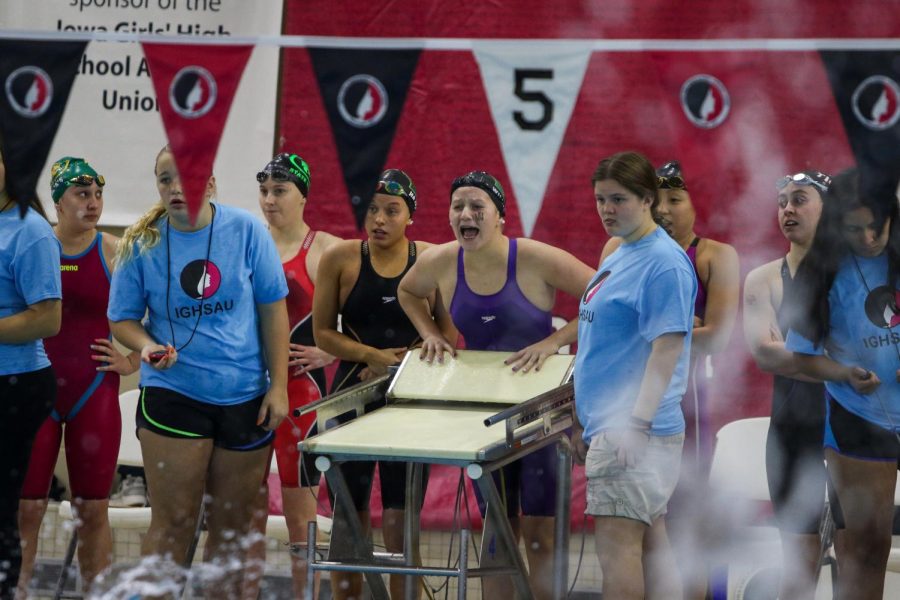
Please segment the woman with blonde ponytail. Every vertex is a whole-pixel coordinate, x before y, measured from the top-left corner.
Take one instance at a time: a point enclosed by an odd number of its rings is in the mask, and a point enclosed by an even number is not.
[[[151,525],[142,545],[142,554],[163,556],[179,564],[185,560],[203,503],[209,532],[205,555],[222,569],[222,576],[206,588],[210,596],[237,597],[240,588],[244,558],[243,539],[248,530],[253,502],[266,469],[274,432],[287,412],[288,320],[284,300],[288,290],[276,247],[261,222],[243,210],[211,202],[216,190],[214,177],[210,177],[196,220],[192,223],[172,151],[165,147],[157,157],[155,173],[160,202],[124,234],[111,290],[108,315],[115,338],[141,355],[141,395],[136,418],[152,505]]]

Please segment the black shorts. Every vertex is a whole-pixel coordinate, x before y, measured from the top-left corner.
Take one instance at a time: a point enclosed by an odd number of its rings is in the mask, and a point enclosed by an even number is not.
[[[825,446],[833,449],[841,455],[862,460],[893,462],[900,462],[900,439],[897,434],[850,412],[831,396],[827,395],[828,402],[827,425],[825,431]]]
[[[157,387],[144,387],[142,391],[136,414],[136,423],[139,430],[143,428],[163,436],[185,439],[212,439],[216,447],[237,451],[252,451],[269,445],[274,437],[274,433],[255,424],[264,395],[242,403],[230,405],[216,405],[196,400],[171,390]]]

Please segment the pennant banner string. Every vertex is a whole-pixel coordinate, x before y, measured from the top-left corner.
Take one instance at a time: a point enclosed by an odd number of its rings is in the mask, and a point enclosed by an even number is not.
[[[267,35],[215,37],[124,33],[95,31],[91,32],[60,32],[17,30],[1,30],[0,39],[68,41],[154,42],[194,45],[248,45],[294,47],[408,49],[471,51],[475,45],[485,40],[474,38],[372,38],[328,36]],[[900,38],[809,38],[797,39],[775,38],[683,39],[524,39],[490,40],[494,44],[519,44],[526,41],[530,44],[564,47],[569,44],[588,45],[592,51],[615,52],[656,51],[720,51],[727,52],[738,51],[807,52],[825,50],[900,50]]]

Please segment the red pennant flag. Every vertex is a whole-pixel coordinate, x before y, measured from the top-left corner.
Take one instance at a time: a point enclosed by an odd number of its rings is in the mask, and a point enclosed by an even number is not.
[[[214,161],[235,92],[253,47],[249,45],[191,45],[143,43],[143,49],[157,96],[160,111],[170,145],[181,179],[192,222],[196,221],[207,182],[212,172]]]

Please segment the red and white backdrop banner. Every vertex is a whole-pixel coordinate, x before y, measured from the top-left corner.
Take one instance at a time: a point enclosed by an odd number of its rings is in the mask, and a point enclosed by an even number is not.
[[[500,179],[509,195],[506,234],[525,235],[566,249],[588,264],[596,265],[606,237],[595,211],[589,179],[600,158],[628,148],[643,152],[657,165],[672,159],[681,160],[698,214],[698,234],[735,245],[741,257],[741,274],[784,253],[787,246],[777,227],[774,182],[779,177],[808,167],[834,173],[857,163],[900,174],[900,23],[897,3],[738,0],[718,5],[697,0],[675,3],[665,1],[553,2],[526,0],[460,4],[409,0],[382,2],[316,0],[285,4],[285,35],[348,37],[310,37],[306,48],[288,48],[283,53],[279,123],[280,147],[301,154],[311,165],[312,181],[307,221],[345,237],[359,236],[361,213],[381,168],[403,168],[416,181],[420,202],[411,236],[438,243],[452,238],[447,219],[450,180],[472,169],[488,170]],[[727,350],[716,358],[710,397],[713,427],[740,417],[769,414],[771,378],[759,372],[747,354],[739,321]],[[567,318],[575,316],[576,299],[560,296],[555,313]]]
[[[308,222],[344,237],[361,237],[360,220],[381,169],[404,168],[414,179],[421,198],[411,236],[436,243],[451,239],[447,213],[450,180],[472,169],[488,170],[501,180],[508,194],[506,234],[532,237],[563,248],[595,266],[606,237],[596,214],[590,186],[590,176],[600,158],[625,149],[641,150],[657,164],[680,159],[698,214],[698,234],[733,244],[741,255],[741,274],[787,250],[776,223],[774,180],[785,174],[811,167],[833,173],[857,163],[896,177],[900,169],[900,28],[897,0],[878,2],[826,0],[736,0],[719,4],[701,0],[606,0],[602,2],[526,0],[443,2],[432,0],[272,0],[251,3],[234,0],[8,0],[0,5],[0,30],[104,30],[140,34],[183,33],[259,41],[237,91],[216,164],[221,201],[255,207],[255,172],[269,160],[272,147],[300,153],[312,168]],[[108,175],[106,223],[129,224],[155,197],[150,164],[164,137],[147,67],[136,44],[104,43],[87,47],[51,156],[80,153]],[[768,411],[771,383],[749,360],[738,324],[727,350],[716,358],[711,397],[712,425]],[[560,296],[555,312],[565,318],[575,316],[576,299]],[[276,82],[275,45],[282,45],[280,83]],[[270,37],[281,22],[283,37]]]
[[[123,41],[91,41],[79,62],[78,71],[67,106],[37,187],[52,220],[56,218],[49,197],[49,168],[53,161],[64,155],[83,156],[107,179],[102,225],[130,225],[158,199],[153,171],[154,159],[167,138],[159,112],[159,104],[169,101],[167,97],[157,99],[141,44],[132,39]],[[239,36],[277,36],[282,22],[283,0],[42,0],[1,0],[0,5],[0,35],[16,31],[36,32],[46,40],[52,36],[83,33],[130,35],[187,36],[191,38],[227,42]],[[256,45],[235,96],[231,112],[221,134],[222,142],[214,167],[221,201],[254,210],[257,204],[254,162],[264,161],[272,150],[278,84],[278,48],[272,45]],[[185,46],[185,55],[191,55],[191,49]]]

